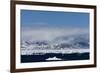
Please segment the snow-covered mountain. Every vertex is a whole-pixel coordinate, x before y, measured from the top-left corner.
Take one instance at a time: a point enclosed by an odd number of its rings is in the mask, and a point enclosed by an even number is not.
[[[59,43],[58,47],[59,46],[62,48],[89,48],[89,36],[86,34],[83,35],[82,33],[81,35],[77,35],[65,36],[57,37],[55,42],[58,42]]]
[[[89,40],[88,36],[76,35],[78,36],[61,36],[56,38],[52,41],[43,40],[39,41],[41,40],[33,41],[22,41],[21,46],[21,47],[25,47],[26,45],[26,47],[33,46],[38,46],[36,47],[40,46],[43,47],[44,46],[48,46],[50,50],[51,49],[55,49],[64,48],[89,48]],[[53,48],[52,47],[53,45]]]
[[[57,37],[51,41],[45,40],[39,40],[35,41],[37,40],[33,41],[35,40],[27,41],[22,41],[21,45],[21,49],[22,55],[29,54],[27,55],[31,54],[29,55],[33,54],[40,53],[76,53],[89,52],[89,36],[86,34],[82,35],[84,34],[79,35],[81,34],[77,35],[73,35],[67,36],[61,36]]]

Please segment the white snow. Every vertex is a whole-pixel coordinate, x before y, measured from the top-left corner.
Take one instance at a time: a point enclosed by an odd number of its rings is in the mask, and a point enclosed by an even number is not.
[[[68,48],[62,49],[29,49],[21,48],[21,54],[24,55],[30,55],[35,54],[39,53],[37,54],[41,53],[40,54],[53,53],[60,53],[65,54],[78,53],[85,53],[89,52],[89,49],[73,49],[69,48],[68,50]]]
[[[48,58],[45,60],[62,60],[62,59],[55,57],[51,57],[53,58]]]

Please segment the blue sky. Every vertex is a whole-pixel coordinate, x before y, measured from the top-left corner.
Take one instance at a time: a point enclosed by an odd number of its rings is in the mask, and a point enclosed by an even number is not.
[[[37,27],[35,28],[42,27],[85,27],[85,28],[89,27],[89,13],[85,13],[73,12],[63,12],[49,11],[43,11],[29,10],[21,10],[21,26],[24,27]]]

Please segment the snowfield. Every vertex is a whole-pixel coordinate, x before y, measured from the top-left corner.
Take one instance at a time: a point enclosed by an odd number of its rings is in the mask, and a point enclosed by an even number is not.
[[[45,49],[28,49],[20,48],[22,49],[21,54],[22,55],[29,55],[40,54],[53,53],[60,53],[65,54],[78,53],[85,53],[89,52],[89,49],[71,49],[67,48],[63,49],[47,49],[49,50]]]

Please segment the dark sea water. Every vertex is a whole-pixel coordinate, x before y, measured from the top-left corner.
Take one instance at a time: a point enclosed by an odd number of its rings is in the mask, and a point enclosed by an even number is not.
[[[21,63],[35,62],[45,62],[58,61],[64,61],[77,60],[87,60],[91,57],[89,57],[89,53],[80,53],[66,54],[59,54],[53,53],[49,53],[47,54],[43,54],[39,55],[41,54],[33,55],[21,55]],[[61,59],[62,60],[46,60],[46,59],[54,57]]]

